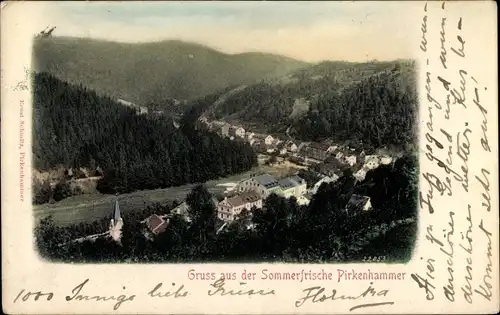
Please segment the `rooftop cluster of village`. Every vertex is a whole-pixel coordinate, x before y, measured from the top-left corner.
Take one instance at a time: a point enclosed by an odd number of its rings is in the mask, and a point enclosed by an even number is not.
[[[368,156],[365,151],[335,144],[332,140],[325,140],[321,142],[298,142],[291,139],[285,140],[275,135],[263,134],[247,131],[243,127],[220,121],[209,121],[203,117],[199,120],[212,131],[236,141],[246,141],[259,153],[277,156],[277,163],[288,160],[297,164],[308,166],[316,166],[321,177],[316,183],[311,183],[309,190],[306,181],[297,175],[278,179],[268,174],[255,175],[240,181],[231,191],[227,192],[223,200],[217,200],[214,196],[213,201],[217,211],[217,216],[221,221],[225,222],[218,231],[219,233],[230,222],[238,218],[244,209],[251,214],[252,209],[262,208],[266,198],[273,193],[284,198],[294,197],[299,205],[308,205],[314,195],[323,183],[329,183],[338,180],[346,168],[350,168],[356,180],[363,181],[368,171],[376,168],[380,165],[385,165],[393,163],[393,158],[386,149],[377,150]],[[166,230],[168,226],[168,218],[174,214],[182,215],[186,221],[190,221],[187,202],[184,202],[166,215],[159,215],[155,214],[143,221],[146,225],[149,233],[158,234]],[[371,210],[370,198],[366,196],[352,195],[345,211],[357,212]],[[252,228],[252,223],[247,228]]]
[[[220,224],[218,228],[217,233],[221,232],[244,211],[252,217],[252,211],[262,208],[267,197],[273,194],[286,198],[295,198],[299,205],[308,205],[314,195],[322,184],[334,181],[339,178],[324,177],[307,190],[307,182],[297,175],[286,177],[278,180],[269,174],[261,174],[248,177],[240,181],[235,187],[233,191],[229,193],[220,201],[214,196],[212,200],[215,207]],[[144,237],[151,239],[153,235],[157,235],[166,231],[169,225],[170,218],[174,215],[181,215],[186,222],[192,222],[189,213],[189,205],[185,201],[166,214],[153,214],[142,221],[144,225]],[[121,239],[121,230],[124,224],[120,211],[118,200],[116,200],[113,210],[112,217],[108,231],[100,234],[92,235],[75,240],[75,241],[94,240],[101,237],[111,238],[119,243]],[[369,197],[353,194],[346,207],[345,211],[351,212],[355,214],[372,209]],[[246,225],[249,230],[256,226],[251,222]]]
[[[224,223],[229,223],[237,219],[240,214],[245,210],[251,215],[252,210],[262,208],[267,197],[273,193],[286,198],[295,197],[299,205],[307,205],[309,202],[313,193],[307,189],[306,181],[298,176],[293,176],[280,179],[279,180],[268,174],[261,174],[248,177],[240,181],[231,192],[226,193],[223,199],[219,201],[215,196],[212,200],[217,212],[217,218]],[[168,218],[174,215],[181,215],[187,222],[191,221],[189,214],[189,206],[185,201],[166,215],[153,214],[144,221],[149,233],[158,234],[166,230],[168,226]],[[227,224],[222,224],[218,231],[221,232]],[[248,227],[252,227],[251,223]]]
[[[163,110],[165,109],[157,108],[149,108],[145,106],[138,105],[132,102],[130,102],[119,98],[115,100],[120,104],[135,110],[136,114],[139,115],[151,114],[156,115],[163,115],[165,111]],[[186,106],[187,102],[187,100],[179,100],[172,98],[173,99],[169,99],[169,101],[174,108],[177,107]]]
[[[381,148],[367,153],[365,149],[361,148],[351,148],[346,145],[340,144],[336,144],[332,139],[326,139],[320,142],[308,142],[298,141],[291,138],[285,139],[276,135],[256,133],[245,129],[241,126],[236,125],[232,125],[226,122],[217,120],[213,121],[209,121],[206,117],[201,117],[200,121],[204,126],[222,136],[237,141],[246,141],[254,148],[256,152],[263,154],[275,156],[277,163],[283,162],[287,160],[293,163],[318,169],[320,173],[329,176],[337,177],[341,175],[346,168],[351,169],[355,178],[360,181],[364,180],[366,174],[369,170],[377,168],[380,165],[393,163],[393,155],[385,148]]]

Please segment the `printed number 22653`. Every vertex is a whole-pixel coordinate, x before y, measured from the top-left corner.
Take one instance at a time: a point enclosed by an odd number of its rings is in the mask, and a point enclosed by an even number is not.
[[[384,261],[386,260],[386,256],[364,256],[362,261],[365,262],[379,262]]]

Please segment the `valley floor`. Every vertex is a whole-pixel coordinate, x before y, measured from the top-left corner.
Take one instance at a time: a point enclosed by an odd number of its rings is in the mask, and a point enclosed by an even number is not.
[[[96,193],[97,194],[86,194],[70,197],[53,204],[34,205],[33,212],[37,222],[41,219],[51,215],[56,223],[63,226],[67,225],[93,221],[110,215],[116,196]],[[162,203],[171,202],[175,200],[182,202],[195,184],[182,185],[182,186],[151,190],[138,191],[126,194],[119,195],[120,207],[122,213],[139,210],[155,203]],[[272,167],[267,165],[261,165],[247,172],[219,179],[206,182],[205,184],[210,193],[215,194],[223,194],[227,187],[232,183],[236,183],[254,173],[264,172],[279,177],[285,176],[296,171],[293,164]]]

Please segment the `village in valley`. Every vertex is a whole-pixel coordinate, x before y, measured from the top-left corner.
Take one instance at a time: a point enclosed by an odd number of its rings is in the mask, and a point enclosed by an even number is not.
[[[342,176],[345,171],[349,170],[357,181],[363,181],[368,171],[373,170],[382,165],[389,165],[398,157],[385,148],[375,150],[368,155],[363,149],[349,147],[335,143],[329,139],[319,142],[306,142],[283,138],[276,135],[256,133],[245,129],[239,125],[235,125],[219,120],[210,121],[205,117],[201,117],[198,121],[198,128],[203,128],[235,141],[244,141],[251,145],[259,155],[259,163],[274,166],[289,164],[297,167],[291,169],[304,169],[315,174],[318,180],[314,182],[308,182],[297,174],[281,178],[277,178],[267,173],[255,174],[229,186],[224,193],[223,199],[218,200],[216,196],[212,196],[212,201],[216,208],[219,221],[216,233],[221,233],[228,224],[238,218],[242,212],[251,214],[253,209],[261,209],[267,197],[273,194],[286,198],[294,198],[299,205],[308,205],[314,195],[323,183],[333,183]],[[186,222],[191,222],[187,204],[184,200],[180,205],[171,210],[168,214],[160,213],[153,214],[142,221],[144,238],[151,239],[155,235],[165,232],[169,225],[169,218],[173,215],[181,215]],[[121,238],[121,230],[124,224],[120,213],[119,198],[113,205],[109,231],[79,238],[73,241],[80,242],[87,240],[93,241],[100,237],[109,237],[119,243]],[[361,195],[353,194],[346,205],[345,211],[352,215],[372,209],[370,197]],[[252,230],[255,226],[250,220],[247,224],[247,228]],[[148,113],[144,108],[138,108],[138,114]]]
[[[282,133],[265,132],[266,128],[257,128],[242,120],[216,119],[208,112],[192,115],[190,111],[197,111],[196,103],[187,105],[185,101],[170,99],[174,114],[159,108],[152,109],[119,99],[113,100],[115,108],[141,124],[137,128],[157,128],[166,130],[158,133],[156,141],[143,131],[135,144],[124,142],[108,152],[115,158],[102,159],[101,146],[75,153],[77,159],[95,151],[86,164],[65,169],[57,161],[68,154],[63,149],[50,173],[33,170],[35,185],[34,203],[39,246],[44,255],[58,259],[144,261],[186,261],[192,259],[228,259],[233,261],[248,257],[253,260],[276,259],[287,261],[335,261],[358,260],[365,254],[391,251],[396,261],[409,259],[416,226],[415,215],[416,165],[412,142],[405,146],[363,144],[363,134],[357,134],[358,140],[321,137],[315,141],[294,135],[292,124]],[[323,244],[319,235],[332,240],[336,245]],[[386,247],[388,238],[404,243]],[[303,225],[309,225],[308,236],[299,232]],[[183,142],[182,137],[194,143],[177,145],[175,141]],[[191,149],[191,153],[182,153],[182,147]],[[160,150],[155,146],[164,146],[167,141],[173,142]],[[170,140],[169,134],[176,136],[178,140]],[[380,133],[371,136],[380,139]],[[111,252],[101,251],[108,247]]]

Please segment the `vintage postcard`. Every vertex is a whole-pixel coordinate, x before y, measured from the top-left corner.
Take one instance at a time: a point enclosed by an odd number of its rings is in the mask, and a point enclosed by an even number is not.
[[[496,3],[491,1],[311,2],[12,2],[2,3],[1,21],[2,179],[2,310],[9,314],[194,314],[495,313],[499,311],[499,261],[497,31]]]

